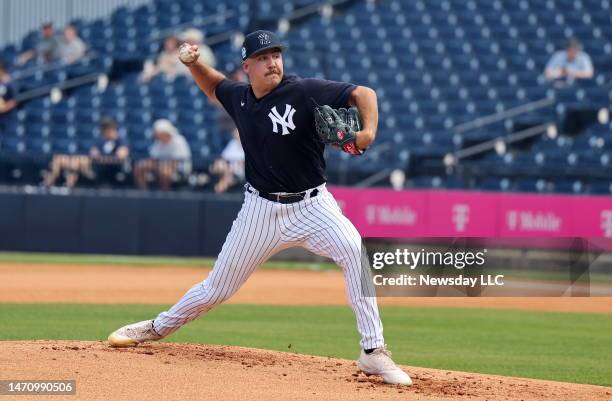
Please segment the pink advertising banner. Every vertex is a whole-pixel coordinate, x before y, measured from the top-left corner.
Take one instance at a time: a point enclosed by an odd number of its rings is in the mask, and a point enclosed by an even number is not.
[[[420,190],[395,191],[391,189],[361,189],[337,187],[329,187],[345,214],[364,237],[386,237],[399,238],[422,237],[490,237],[506,238],[547,237],[573,237],[612,238],[612,197],[493,193],[458,191]]]

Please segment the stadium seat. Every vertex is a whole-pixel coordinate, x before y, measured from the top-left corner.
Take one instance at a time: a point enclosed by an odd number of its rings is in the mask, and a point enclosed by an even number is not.
[[[398,154],[412,154],[411,165],[418,170],[434,159],[438,164],[447,152],[512,133],[526,121],[546,122],[560,120],[570,103],[609,108],[612,92],[606,85],[612,66],[611,27],[608,1],[583,1],[578,9],[570,2],[493,2],[485,0],[428,2],[389,1],[385,2],[348,2],[329,17],[314,13],[291,25],[283,35],[289,46],[285,56],[285,72],[305,76],[317,76],[371,86],[377,90],[380,108],[380,126],[376,146],[404,147]],[[94,83],[65,91],[63,100],[54,105],[47,97],[25,101],[18,112],[0,118],[3,151],[22,154],[72,150],[84,151],[98,135],[97,124],[101,116],[113,116],[127,134],[137,155],[145,154],[150,143],[150,128],[154,118],[171,118],[186,136],[197,157],[207,158],[220,152],[227,138],[216,127],[217,111],[187,76],[171,81],[159,75],[145,85],[138,80],[138,70],[111,74],[113,80],[103,94]],[[121,6],[105,18],[73,21],[95,56],[69,66],[64,66],[17,80],[21,92],[88,74],[104,72],[110,74],[113,63],[128,58],[141,62],[155,56],[162,43],[160,33],[217,13],[238,9],[237,13],[202,27],[208,36],[229,31],[243,31],[254,22],[248,16],[264,17],[272,23],[303,5],[315,4],[314,0],[242,2],[151,0],[137,7]],[[611,169],[603,162],[612,148],[612,127],[608,124],[592,125],[569,141],[561,132],[557,139],[536,138],[530,146],[512,148],[508,154],[477,157],[469,161],[475,172],[497,171],[498,177],[472,180],[482,189],[597,193],[609,191],[605,183],[588,181],[595,168],[600,174]],[[541,74],[550,56],[571,36],[577,36],[594,59],[597,78],[566,89],[555,88],[544,81]],[[549,109],[455,135],[455,126],[511,107],[553,96],[556,103]],[[391,157],[371,157],[367,163],[330,158],[330,168],[350,165],[365,173],[399,166],[406,161]],[[236,47],[228,40],[212,45],[221,70],[240,64]],[[464,183],[437,173],[420,177],[418,185],[441,187],[464,187]],[[20,43],[0,49],[1,58],[14,59],[21,49],[32,47],[38,34],[32,31]]]

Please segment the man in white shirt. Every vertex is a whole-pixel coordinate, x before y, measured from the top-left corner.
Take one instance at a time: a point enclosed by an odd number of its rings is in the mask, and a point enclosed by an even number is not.
[[[83,41],[78,36],[76,27],[69,25],[64,29],[64,35],[60,43],[59,49],[61,58],[64,63],[69,64],[73,63],[81,59],[86,53],[87,47]]]
[[[155,121],[154,126],[155,141],[149,150],[150,159],[141,160],[137,162],[134,171],[134,176],[137,187],[144,190],[148,189],[149,176],[152,174],[157,176],[159,180],[159,185],[162,190],[167,190],[171,189],[172,182],[177,179],[177,176],[189,174],[191,170],[191,154],[189,146],[185,138],[180,134],[175,126],[169,120],[163,119]]]
[[[245,180],[245,155],[239,137],[237,129],[232,132],[232,138],[222,152],[219,158],[214,161],[210,167],[210,172],[214,175],[218,175],[218,180],[214,187],[215,192],[220,193],[225,192],[235,184]]]
[[[550,80],[562,79],[564,78],[569,80],[578,79],[589,79],[593,77],[594,72],[592,63],[590,58],[586,53],[582,51],[580,43],[577,40],[573,39],[568,42],[566,50],[559,51],[555,52],[545,68],[545,77]]]

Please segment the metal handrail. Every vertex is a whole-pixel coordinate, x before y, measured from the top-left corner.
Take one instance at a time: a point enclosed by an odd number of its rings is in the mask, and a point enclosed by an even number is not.
[[[13,81],[15,81],[27,78],[37,74],[37,73],[58,70],[65,67],[76,64],[77,62],[67,64],[61,61],[54,61],[35,67],[27,69],[14,71],[11,74]],[[100,55],[92,51],[85,54],[79,61],[86,61],[84,60],[94,61],[100,57]]]
[[[236,13],[232,10],[222,12],[215,14],[203,17],[199,17],[190,22],[186,22],[160,31],[154,31],[149,39],[149,43],[162,39],[171,34],[176,33],[176,31],[183,28],[194,27],[203,27],[212,23],[220,19],[226,19],[231,17]]]
[[[330,0],[328,1],[321,1],[317,3],[310,4],[298,9],[293,11],[285,17],[280,19],[289,21],[297,19],[302,18],[311,14],[314,14],[320,11],[321,7],[326,6],[334,6],[355,0]]]
[[[448,153],[444,158],[445,164],[451,165],[455,165],[462,159],[494,149],[500,143],[509,144],[535,136],[547,131],[550,127],[554,127],[554,123],[553,121],[531,127],[505,136],[501,136],[452,153]]]
[[[452,130],[456,133],[462,133],[473,129],[482,127],[505,119],[526,113],[535,111],[551,105],[555,102],[554,98],[545,97],[545,98],[531,102],[492,114],[477,118],[474,120],[463,123],[456,126]]]
[[[19,93],[15,98],[16,101],[21,102],[45,95],[50,93],[55,89],[63,90],[72,88],[98,81],[99,77],[104,74],[96,73],[93,73],[81,76],[68,80],[62,82],[58,84],[41,86],[25,92]]]
[[[362,188],[369,187],[387,178],[391,174],[392,170],[391,168],[386,168],[372,175],[353,185],[353,187],[358,187]]]

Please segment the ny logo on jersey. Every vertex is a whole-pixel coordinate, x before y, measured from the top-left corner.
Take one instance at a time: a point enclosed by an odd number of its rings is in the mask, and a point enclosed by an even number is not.
[[[268,115],[271,120],[273,124],[273,132],[278,134],[278,125],[282,125],[282,135],[286,135],[290,134],[289,129],[294,130],[296,127],[293,121],[293,117],[296,110],[290,105],[286,103],[285,113],[281,116],[274,105],[271,111]]]

